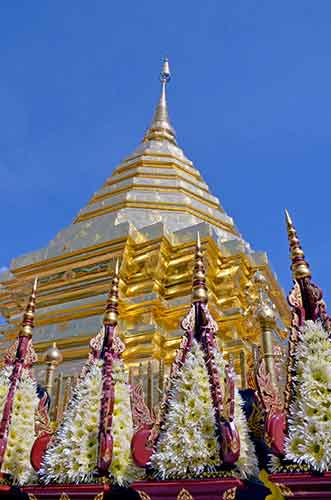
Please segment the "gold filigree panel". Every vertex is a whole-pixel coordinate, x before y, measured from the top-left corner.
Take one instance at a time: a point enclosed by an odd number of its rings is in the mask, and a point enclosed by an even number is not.
[[[151,500],[151,497],[146,493],[142,491],[139,490],[137,491],[139,495],[142,500]]]
[[[70,498],[66,493],[62,492],[62,493],[59,500],[70,500]]]
[[[94,500],[103,500],[104,496],[104,493],[102,492],[98,494],[94,497]]]
[[[177,500],[194,500],[194,499],[190,493],[185,489],[183,488],[179,493],[177,497]]]
[[[224,492],[222,496],[222,500],[235,500],[236,496],[236,492],[237,488],[235,487],[230,489],[229,489]]]

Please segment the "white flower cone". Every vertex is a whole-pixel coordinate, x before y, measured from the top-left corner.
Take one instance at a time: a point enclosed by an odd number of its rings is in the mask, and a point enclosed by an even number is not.
[[[102,393],[102,361],[91,363],[88,370],[84,369],[84,377],[80,378],[74,391],[72,399],[65,413],[62,424],[56,434],[53,442],[47,451],[41,471],[41,476],[44,482],[71,483],[93,482],[96,473],[100,408]],[[128,483],[134,479],[135,469],[131,460],[130,446],[133,429],[130,402],[130,391],[123,365],[121,361],[113,361],[113,378],[115,385],[115,397],[112,432],[113,436],[113,458],[110,471],[110,476],[114,482],[120,485]]]
[[[295,360],[297,372],[295,382],[295,399],[290,408],[289,429],[288,437],[285,444],[286,458],[300,464],[307,464],[315,470],[322,472],[331,469],[331,343],[325,330],[320,322],[307,321],[301,331]]]
[[[151,459],[151,465],[160,478],[182,478],[198,476],[206,469],[214,470],[216,465],[220,465],[219,454],[219,446],[216,439],[215,430],[214,411],[210,394],[208,374],[205,365],[202,351],[197,341],[193,340],[192,347],[183,365],[173,383],[172,391],[169,402],[169,409],[157,444],[157,448]]]
[[[30,454],[35,438],[35,414],[39,401],[37,394],[36,382],[32,379],[29,371],[24,369],[17,389],[14,396],[12,413],[7,444],[1,471],[11,475],[14,483],[21,485],[26,484],[34,474],[30,461]],[[5,367],[0,374],[0,416],[2,414],[9,386],[9,377],[12,371],[12,367]]]
[[[151,465],[161,479],[170,478],[177,478],[198,477],[203,471],[214,471],[217,467],[221,466],[219,446],[215,431],[215,420],[208,374],[201,348],[197,341],[193,340],[192,347],[182,367],[174,380],[169,402],[169,409],[162,427],[156,450],[151,459]],[[249,438],[247,424],[243,413],[241,397],[237,391],[235,402],[235,416],[241,441],[241,452],[234,474],[245,477],[256,472],[257,464],[253,446]],[[215,358],[220,368],[220,379],[224,380],[224,360],[219,351],[215,351]]]
[[[114,443],[112,463],[110,469],[110,476],[117,484],[122,485],[127,484],[131,482],[141,475],[141,471],[134,465],[131,455],[131,441],[133,434],[133,425],[131,407],[130,393],[127,374],[124,371],[122,362],[117,360],[113,364],[113,379],[115,383],[115,399],[113,417],[112,431]]]

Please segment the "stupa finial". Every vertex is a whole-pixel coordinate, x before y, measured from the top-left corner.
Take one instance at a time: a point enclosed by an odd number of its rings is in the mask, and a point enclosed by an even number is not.
[[[291,267],[293,279],[295,280],[303,278],[311,278],[311,273],[308,264],[305,259],[304,253],[301,247],[301,244],[291,218],[288,211],[285,208],[285,216],[287,225],[288,237],[290,248],[291,255],[290,255],[292,263]]]
[[[208,292],[206,284],[206,276],[202,250],[201,245],[200,235],[198,231],[197,236],[195,255],[195,261],[193,273],[192,298],[193,303],[197,302],[208,303]]]
[[[160,74],[161,88],[161,93],[159,101],[154,114],[152,122],[144,138],[144,142],[154,140],[161,141],[166,140],[176,144],[176,138],[175,131],[171,125],[168,113],[166,94],[166,85],[170,80],[171,76],[168,58],[164,58],[162,69]]]
[[[118,287],[119,283],[119,273],[120,263],[118,258],[115,264],[115,269],[109,294],[108,298],[105,312],[104,317],[104,325],[116,326],[118,319],[118,313],[119,291]]]
[[[38,278],[35,278],[31,294],[23,316],[22,327],[20,332],[20,336],[32,337],[32,331],[34,324],[34,319],[36,299],[36,292],[37,288]]]

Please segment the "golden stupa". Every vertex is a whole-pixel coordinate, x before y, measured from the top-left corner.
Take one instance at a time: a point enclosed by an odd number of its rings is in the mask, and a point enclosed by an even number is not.
[[[178,145],[175,132],[168,115],[166,89],[170,76],[169,63],[165,60],[160,77],[161,93],[151,124],[138,148],[117,167],[101,188],[80,211],[72,224],[61,231],[46,247],[13,260],[9,271],[0,276],[0,311],[8,322],[0,328],[2,333],[1,350],[5,350],[16,336],[31,281],[38,275],[39,281],[34,342],[37,352],[44,353],[55,342],[63,357],[61,371],[63,377],[74,377],[87,356],[89,340],[99,329],[111,272],[117,258],[121,258],[120,277],[120,315],[119,328],[126,347],[124,358],[132,377],[143,377],[149,393],[149,404],[158,386],[162,390],[162,377],[172,360],[181,335],[179,322],[190,306],[192,268],[196,239],[199,232],[206,262],[210,309],[219,327],[219,343],[225,352],[232,355],[242,386],[246,386],[247,368],[250,361],[253,344],[260,344],[261,326],[256,312],[262,292],[273,305],[272,341],[280,346],[285,342],[288,310],[284,294],[270,267],[265,253],[254,252],[238,231],[231,217],[226,214],[217,197],[212,194],[196,168]],[[39,356],[41,381],[45,375],[45,357]]]

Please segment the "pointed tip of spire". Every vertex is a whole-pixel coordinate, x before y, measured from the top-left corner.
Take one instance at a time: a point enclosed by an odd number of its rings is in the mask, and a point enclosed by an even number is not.
[[[119,292],[119,278],[120,262],[120,258],[116,259],[114,272],[112,280],[111,286],[108,297],[106,308],[104,316],[104,325],[116,326],[118,321],[118,314]]]
[[[33,287],[32,289],[33,293],[36,293],[37,288],[38,284],[38,279],[40,278],[36,277],[35,278],[33,283]]]
[[[293,278],[295,280],[303,278],[310,278],[311,274],[308,263],[306,262],[303,250],[302,250],[300,241],[293,223],[288,211],[285,208],[285,216],[287,225],[288,237],[290,249],[290,257],[292,262],[291,267]]]
[[[201,245],[200,235],[198,231],[197,236],[195,252],[195,260],[193,273],[192,294],[192,301],[193,303],[197,302],[208,303],[208,290],[206,284],[206,276]]]
[[[196,246],[198,250],[201,250],[201,243],[200,234],[198,230],[197,235]]]
[[[292,220],[289,213],[287,209],[285,207],[285,216],[288,227],[289,226],[293,225]]]
[[[170,70],[169,61],[167,57],[165,57],[163,61],[163,65],[162,70],[160,74],[160,79],[162,83],[164,81],[168,83],[171,78],[171,74]]]
[[[152,122],[145,135],[143,142],[147,142],[152,140],[161,141],[168,141],[175,145],[177,145],[175,131],[171,125],[168,113],[166,94],[166,85],[169,81],[171,77],[170,68],[168,58],[164,58],[162,69],[160,75],[161,87],[162,85],[160,98],[154,114]]]
[[[38,281],[38,278],[36,277],[33,284],[32,289],[29,300],[24,313],[22,323],[22,328],[20,334],[21,336],[25,336],[32,337],[32,331],[34,324],[34,320],[36,300],[36,293]]]

